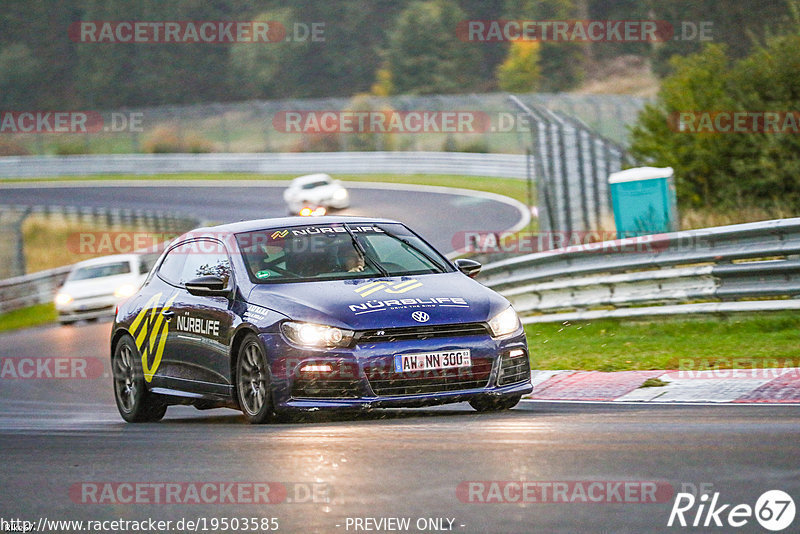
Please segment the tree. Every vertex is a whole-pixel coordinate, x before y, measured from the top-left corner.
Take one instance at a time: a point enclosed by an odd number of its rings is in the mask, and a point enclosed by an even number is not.
[[[673,166],[676,172],[679,200],[690,205],[729,208],[756,207],[769,209],[777,206],[800,205],[800,137],[789,129],[779,133],[766,133],[757,126],[747,128],[754,131],[735,133],[689,133],[679,131],[675,122],[676,114],[683,112],[743,111],[753,113],[770,111],[794,113],[800,108],[800,81],[796,74],[800,68],[800,33],[771,38],[747,57],[731,61],[722,45],[707,45],[700,53],[684,58],[674,57],[671,62],[673,73],[664,80],[657,103],[644,109],[632,131],[632,154],[645,163]]]
[[[498,68],[497,73],[498,85],[503,91],[514,92],[531,92],[537,90],[539,86],[541,75],[539,64],[540,54],[540,46],[538,42],[532,41],[518,41],[511,44],[506,60]]]
[[[582,43],[542,41],[540,50],[541,88],[546,91],[564,91],[575,87],[583,80],[587,55],[590,46]],[[566,20],[586,18],[586,0],[509,0],[506,8],[511,16],[527,20],[545,21],[550,20]]]
[[[676,73],[663,81],[657,103],[649,105],[644,108],[631,132],[631,152],[634,157],[651,164],[673,167],[676,171],[676,185],[681,202],[696,205],[709,205],[716,202],[713,180],[720,178],[717,170],[724,165],[719,136],[674,132],[674,123],[670,122],[676,113],[722,109],[730,109],[731,103],[728,95],[727,80],[729,64],[724,47],[710,44],[702,53],[683,58],[677,56],[671,61]]]
[[[782,0],[766,2],[762,0],[695,0],[691,2],[669,2],[649,0],[651,18],[671,23],[675,32],[675,38],[653,46],[653,68],[658,75],[664,76],[670,72],[669,59],[677,54],[686,55],[699,52],[706,43],[711,42],[725,44],[729,57],[736,59],[744,57],[752,51],[764,37],[772,32],[781,33],[791,26],[790,11],[789,6],[797,0]],[[699,33],[694,35],[700,24],[708,24],[710,41],[701,41]]]
[[[414,1],[399,16],[393,30],[389,34],[388,47],[385,53],[387,67],[396,93],[428,94],[433,93],[459,93],[471,90],[479,79],[479,54],[476,48],[479,44],[461,42],[456,35],[456,25],[466,18],[464,12],[451,0]]]
[[[9,45],[0,49],[0,107],[5,110],[16,109],[25,110],[35,106],[37,78],[39,74],[40,63],[33,55],[31,51],[26,45],[17,43]]]
[[[305,73],[303,66],[306,52],[310,45],[310,41],[305,40],[297,42],[279,42],[256,46],[251,43],[242,43],[233,45],[230,55],[230,60],[234,77],[241,81],[243,92],[251,98],[270,98],[300,96],[297,90]],[[293,10],[286,8],[265,12],[253,18],[259,21],[274,21],[280,23],[285,28],[291,28],[295,18]]]

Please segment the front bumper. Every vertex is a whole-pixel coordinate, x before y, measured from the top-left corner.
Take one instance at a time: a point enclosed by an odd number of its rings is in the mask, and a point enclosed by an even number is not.
[[[521,329],[517,334],[502,340],[495,340],[488,336],[470,336],[459,338],[440,338],[408,340],[365,344],[349,348],[322,350],[306,349],[291,345],[280,334],[263,334],[262,339],[271,361],[274,405],[278,411],[313,411],[325,409],[343,409],[366,410],[373,408],[404,407],[418,407],[467,401],[480,396],[503,396],[523,394],[532,392],[529,359],[524,333]],[[415,374],[397,372],[393,368],[394,355],[421,353],[470,349],[472,367],[457,369],[420,371]],[[299,370],[310,364],[330,367],[330,372],[308,373]]]
[[[58,316],[59,322],[67,322],[105,317],[113,317],[117,306],[121,300],[113,295],[102,295],[89,298],[81,298],[74,300],[67,305],[55,305]]]

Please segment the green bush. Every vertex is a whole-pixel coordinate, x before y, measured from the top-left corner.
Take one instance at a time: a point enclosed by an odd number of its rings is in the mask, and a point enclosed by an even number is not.
[[[789,133],[728,133],[712,132],[692,133],[680,130],[677,120],[681,112],[747,111],[752,112],[773,111],[795,113],[800,107],[800,34],[791,34],[772,38],[747,57],[734,61],[729,58],[724,47],[719,45],[708,45],[699,53],[683,58],[672,58],[673,73],[664,80],[657,102],[644,108],[631,132],[631,153],[643,163],[674,167],[679,200],[685,207],[713,207],[727,209],[740,209],[750,207],[770,209],[800,205],[800,135]]]
[[[442,151],[449,152],[480,153],[488,153],[490,152],[488,144],[486,140],[481,138],[472,139],[464,143],[458,143],[452,135],[448,135],[442,146]]]
[[[194,133],[185,134],[182,138],[179,134],[176,128],[169,126],[159,126],[146,138],[143,144],[143,151],[147,153],[206,153],[215,151],[212,142]]]
[[[0,156],[15,156],[30,155],[31,153],[25,146],[15,141],[5,138],[0,137]]]
[[[62,142],[55,146],[55,154],[60,155],[73,155],[88,154],[90,151],[87,142],[83,139],[74,139]]]

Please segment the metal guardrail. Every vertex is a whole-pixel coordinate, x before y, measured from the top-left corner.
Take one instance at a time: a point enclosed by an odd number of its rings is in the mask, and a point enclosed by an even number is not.
[[[38,304],[52,302],[55,294],[64,282],[72,267],[70,265],[22,276],[0,280],[0,313]]]
[[[523,323],[564,321],[616,317],[788,309],[800,309],[800,217],[624,239],[531,254],[486,265],[481,274],[482,282],[507,297],[523,317]]]
[[[137,174],[142,175],[168,173],[201,172],[207,173],[230,172],[273,174],[296,174],[322,172],[333,174],[364,174],[383,173],[406,174],[447,174],[515,178],[524,179],[526,175],[526,159],[525,155],[442,152],[319,152],[315,153],[271,153],[153,154],[48,156],[21,156],[0,158],[0,178],[28,178],[101,174]]]
[[[507,297],[521,314],[525,323],[584,320],[603,318],[800,309],[800,218],[793,218],[609,241],[527,255],[485,265],[480,281]],[[0,312],[38,303],[49,302],[69,271],[70,266],[0,281]]]
[[[0,205],[0,214],[21,214],[12,225],[0,226],[0,231],[3,237],[11,236],[18,242],[12,248],[17,258],[9,257],[5,260],[10,264],[24,265],[22,246],[21,224],[25,217],[32,214],[37,214],[45,217],[58,216],[69,222],[88,225],[99,232],[108,231],[111,238],[114,229],[138,230],[143,233],[166,234],[178,235],[199,225],[200,221],[194,218],[176,215],[160,211],[105,208],[83,208],[68,206],[8,206]],[[62,285],[72,266],[67,266],[13,277],[0,280],[0,313],[9,311],[36,304],[51,302],[58,288]]]

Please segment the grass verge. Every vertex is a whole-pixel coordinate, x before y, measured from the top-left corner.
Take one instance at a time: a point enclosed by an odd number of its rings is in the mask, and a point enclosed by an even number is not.
[[[24,222],[22,228],[26,270],[31,273],[75,263],[95,257],[109,255],[106,251],[92,252],[80,251],[77,247],[78,238],[80,234],[108,230],[105,226],[95,225],[73,221],[61,216],[55,215],[46,216],[35,214],[27,217]],[[115,231],[136,231],[135,228],[115,228]],[[145,230],[138,230],[139,233],[145,233]]]
[[[46,303],[32,306],[0,314],[0,332],[36,326],[49,323],[55,322],[57,318],[57,313],[52,303]]]
[[[698,370],[742,368],[800,367],[800,314],[792,311],[754,314],[688,318],[663,318],[647,322],[618,320],[585,321],[563,324],[533,324],[526,327],[533,369],[554,369],[613,371],[658,369],[677,370]]]

